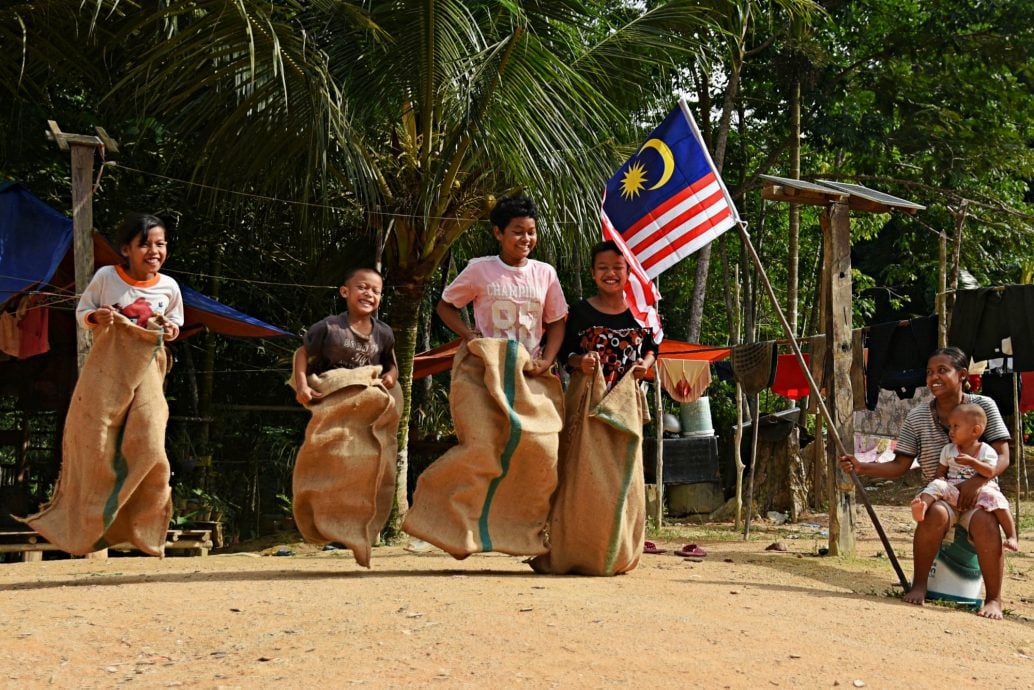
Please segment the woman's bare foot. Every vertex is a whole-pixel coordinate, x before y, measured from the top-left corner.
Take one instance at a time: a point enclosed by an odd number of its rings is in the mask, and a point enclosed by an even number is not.
[[[1003,540],[1003,548],[1010,551],[1017,552],[1018,550],[1018,538],[1014,536],[1012,537],[1008,537]]]
[[[999,620],[1003,618],[1002,608],[1000,600],[987,600],[982,607],[978,610],[977,615],[989,619]]]
[[[911,505],[912,516],[916,522],[922,522],[928,509],[928,505],[921,497],[917,497],[912,500]]]
[[[927,590],[925,586],[919,586],[913,585],[907,593],[903,596],[903,600],[907,603],[915,605],[923,605],[925,601]]]

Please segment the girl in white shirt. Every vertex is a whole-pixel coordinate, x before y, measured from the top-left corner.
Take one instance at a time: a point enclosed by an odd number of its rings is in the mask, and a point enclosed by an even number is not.
[[[166,231],[162,219],[150,214],[133,213],[128,215],[121,226],[118,239],[120,251],[125,259],[123,265],[100,267],[81,297],[76,312],[77,319],[90,329],[112,323],[115,312],[119,312],[143,328],[152,316],[164,316],[163,328],[166,341],[175,340],[184,321],[182,295],[175,280],[158,272],[167,257]]]

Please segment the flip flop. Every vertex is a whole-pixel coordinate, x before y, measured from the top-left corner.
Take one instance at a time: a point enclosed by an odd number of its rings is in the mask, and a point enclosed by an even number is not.
[[[667,550],[658,547],[654,542],[648,540],[644,542],[643,553],[650,554],[662,554],[667,552]]]
[[[707,555],[706,551],[695,544],[688,544],[675,551],[676,555],[684,557],[697,558],[701,558]]]

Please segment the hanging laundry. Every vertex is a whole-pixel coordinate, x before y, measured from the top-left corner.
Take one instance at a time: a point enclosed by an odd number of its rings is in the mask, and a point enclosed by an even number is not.
[[[21,333],[18,327],[18,319],[15,313],[7,312],[2,312],[0,315],[0,351],[12,357],[18,358],[21,345]]]
[[[20,338],[19,358],[23,359],[48,352],[50,348],[49,341],[49,309],[41,305],[43,299],[37,295],[32,297],[26,297],[24,301],[27,305],[24,315],[18,323]]]
[[[1020,391],[1020,410],[1024,413],[1034,409],[1034,372],[1025,372],[1021,374]]]
[[[956,292],[948,334],[948,343],[958,347],[971,357],[978,360],[1002,357],[1002,340],[1009,335],[1008,315],[1004,309],[1004,291],[999,288],[979,288],[970,290],[960,290]]]
[[[710,363],[706,361],[673,359],[661,357],[658,361],[658,365],[661,375],[661,382],[664,389],[675,401],[682,403],[692,402],[703,396],[711,381]]]
[[[1009,331],[1014,359],[1014,370],[1020,372],[1034,371],[1034,285],[1008,285],[1005,290],[1004,305],[1005,310],[1008,315]]]
[[[925,385],[926,364],[930,354],[937,346],[937,316],[930,316],[909,320],[903,325],[899,322],[888,322],[871,326],[869,330],[868,359],[866,370],[866,408],[875,411],[881,388],[894,391],[902,399],[913,397],[916,389]]]
[[[975,360],[998,358],[1010,354],[1014,356],[1014,367],[1017,372],[1034,371],[1034,285],[1010,285],[1003,287],[983,288],[957,291],[947,342],[959,347]]]
[[[778,356],[775,376],[771,388],[773,392],[793,400],[797,400],[809,394],[810,390],[807,377],[798,360],[796,354],[784,354]],[[809,361],[809,354],[804,353],[803,357],[807,365]]]
[[[774,340],[762,342],[737,345],[732,348],[731,359],[733,373],[735,380],[741,384],[745,393],[749,395],[757,394],[762,390],[770,387],[774,379],[777,350],[777,345]]]
[[[1014,409],[1013,382],[1013,371],[1005,366],[985,371],[980,378],[980,394],[990,398],[995,402],[1001,415],[1005,417],[1012,416]]]

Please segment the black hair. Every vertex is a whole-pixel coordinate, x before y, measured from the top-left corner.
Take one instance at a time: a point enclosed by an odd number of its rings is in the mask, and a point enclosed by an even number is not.
[[[608,251],[616,253],[623,257],[623,255],[615,241],[607,240],[598,243],[592,247],[591,252],[590,266],[594,266],[597,255]]]
[[[501,231],[505,229],[513,219],[525,217],[537,220],[538,216],[538,210],[533,200],[527,196],[517,195],[510,197],[506,197],[498,201],[490,213],[490,221],[494,227],[498,227]]]
[[[384,278],[380,271],[375,268],[367,266],[358,266],[348,270],[345,274],[342,284],[343,285],[347,284],[358,272],[367,272],[375,274],[381,279],[382,283],[384,282]]]
[[[964,351],[954,345],[936,349],[928,356],[928,361],[934,357],[939,356],[944,356],[948,358],[953,368],[957,370],[968,370],[970,358],[966,355]],[[969,393],[972,391],[972,386],[969,381],[968,377],[962,381],[961,387],[964,393]]]
[[[155,227],[160,227],[166,231],[166,238],[168,238],[168,230],[164,221],[155,215],[142,213],[130,213],[125,218],[119,228],[117,237],[119,250],[126,245],[132,245],[134,240],[138,240],[141,244],[146,241],[150,230]]]

